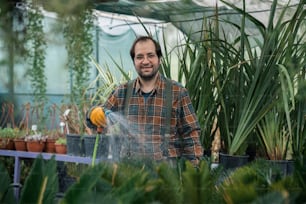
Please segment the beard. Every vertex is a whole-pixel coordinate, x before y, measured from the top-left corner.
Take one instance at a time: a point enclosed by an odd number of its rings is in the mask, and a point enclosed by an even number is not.
[[[151,73],[147,74],[149,73],[142,73],[140,70],[138,73],[139,77],[143,80],[145,81],[149,81],[153,79],[154,79],[158,72],[158,69],[155,70],[155,68]]]

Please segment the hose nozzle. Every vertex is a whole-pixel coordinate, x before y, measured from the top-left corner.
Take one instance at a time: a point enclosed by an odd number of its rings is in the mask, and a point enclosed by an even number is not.
[[[105,113],[103,108],[98,106],[96,107],[94,107],[90,110],[89,115],[89,119],[92,124],[93,125],[97,127],[106,127],[107,123],[107,121]]]

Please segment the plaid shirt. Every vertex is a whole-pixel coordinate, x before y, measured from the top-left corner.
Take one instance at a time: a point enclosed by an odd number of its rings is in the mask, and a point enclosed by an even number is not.
[[[159,74],[155,87],[146,100],[141,90],[138,77],[134,82],[133,87],[133,91],[129,99],[129,104],[127,112],[127,121],[123,123],[123,127],[126,131],[127,137],[125,137],[124,148],[127,155],[132,157],[139,155],[153,158],[155,160],[161,160],[169,158],[183,157],[197,164],[203,153],[203,149],[200,143],[200,128],[190,98],[186,89],[180,84],[172,80],[172,101],[171,120],[170,135],[165,136],[166,126],[166,110],[167,112],[166,102],[167,98],[165,88],[166,84],[165,77]],[[112,93],[104,105],[106,109],[125,115],[125,98],[128,84],[120,84]],[[165,143],[167,147],[167,155],[163,154],[163,150]]]

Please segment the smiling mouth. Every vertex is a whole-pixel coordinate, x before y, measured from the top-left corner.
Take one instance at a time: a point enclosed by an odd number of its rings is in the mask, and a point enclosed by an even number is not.
[[[153,68],[151,67],[143,67],[140,69],[144,70],[148,70]]]

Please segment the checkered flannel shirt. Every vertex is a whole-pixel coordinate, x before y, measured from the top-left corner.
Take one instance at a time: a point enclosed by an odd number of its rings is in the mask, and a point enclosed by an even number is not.
[[[167,98],[165,89],[166,85],[166,79],[163,75],[159,74],[155,87],[146,100],[143,96],[140,87],[140,82],[138,78],[134,79],[133,91],[129,99],[127,114],[127,119],[124,123],[126,133],[126,137],[129,141],[127,153],[131,155],[139,155],[152,157],[155,160],[160,160],[172,158],[179,158],[183,157],[189,160],[194,164],[198,164],[200,158],[203,154],[203,149],[200,142],[200,128],[187,90],[180,84],[172,80],[172,99],[171,122],[170,134],[167,140],[167,155],[163,155],[163,141],[165,141],[166,121],[165,123],[167,107],[165,107]],[[110,96],[103,107],[125,116],[125,98],[128,84],[126,83],[118,86]]]

